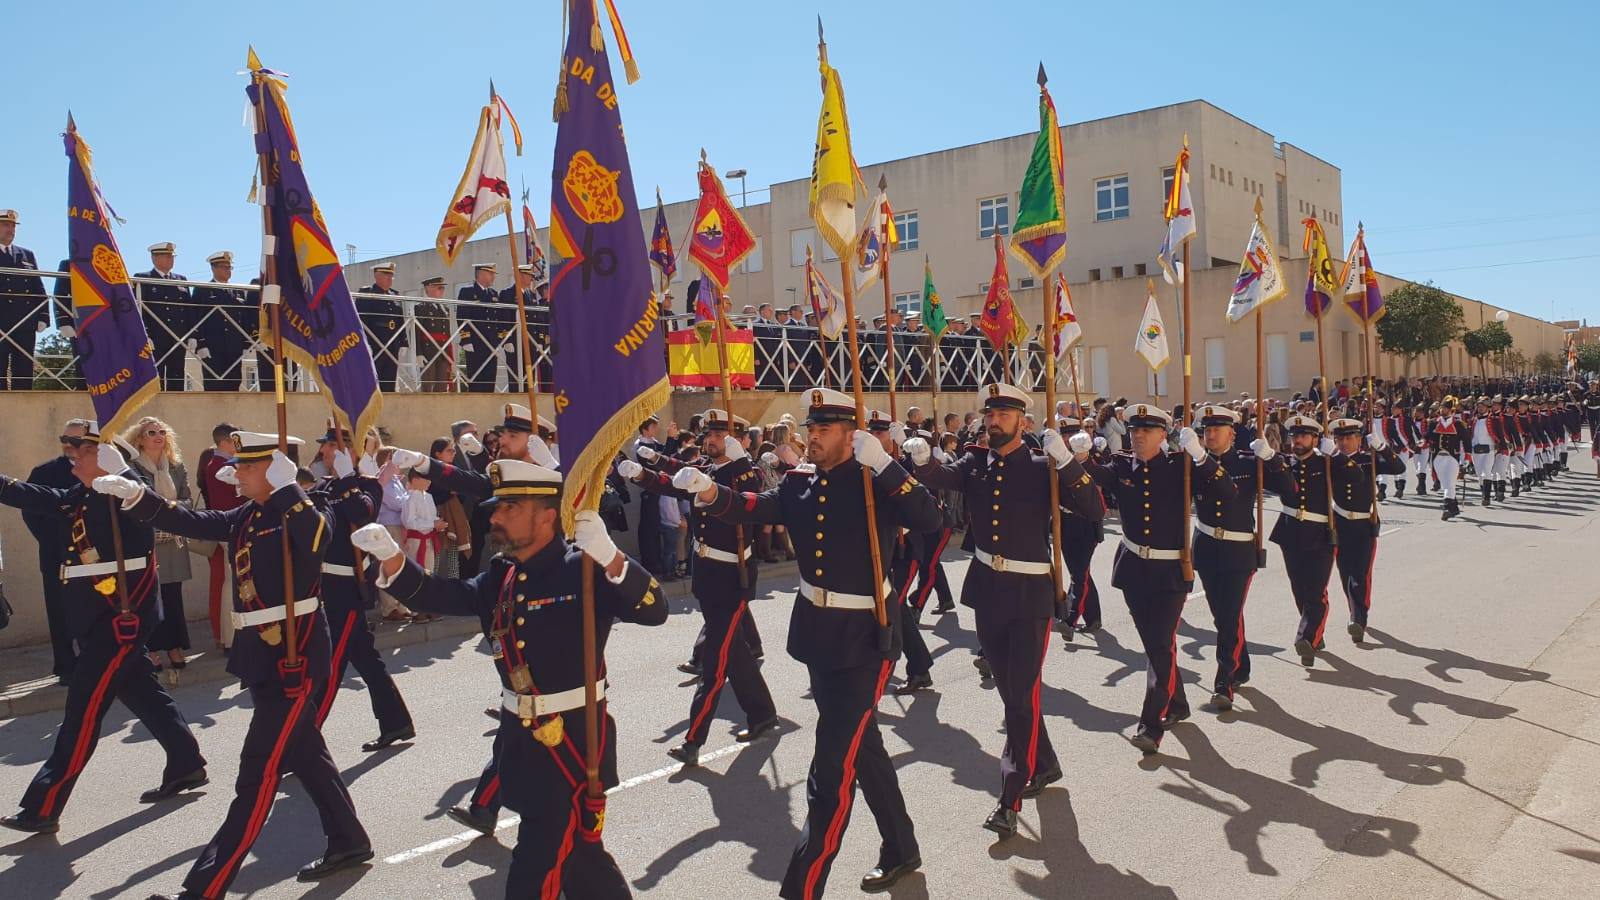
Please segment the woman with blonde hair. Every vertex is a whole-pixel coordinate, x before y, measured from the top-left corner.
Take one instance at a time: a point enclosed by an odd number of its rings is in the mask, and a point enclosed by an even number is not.
[[[181,538],[157,530],[154,549],[160,584],[160,620],[147,645],[152,664],[159,670],[170,664],[169,682],[176,684],[179,671],[186,667],[185,651],[191,647],[183,603],[183,585],[191,576],[189,553]],[[130,463],[162,499],[186,506],[192,505],[192,495],[175,431],[158,417],[145,416],[122,434],[123,441],[135,451]]]

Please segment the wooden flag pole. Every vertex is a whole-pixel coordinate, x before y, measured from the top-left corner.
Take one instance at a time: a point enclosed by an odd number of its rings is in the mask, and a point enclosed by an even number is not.
[[[1363,355],[1367,370],[1367,392],[1369,433],[1377,430],[1377,425],[1372,366],[1373,349],[1371,345],[1371,322],[1363,316]],[[1370,450],[1370,473],[1372,496],[1371,516],[1376,530],[1379,524],[1378,493],[1377,450]]]
[[[858,429],[866,430],[867,413],[864,401],[859,346],[858,328],[856,323],[853,279],[849,259],[841,256],[840,263],[847,323],[851,371]],[[881,631],[887,629],[887,616],[885,606],[883,564],[878,536],[875,495],[872,470],[862,467],[862,474],[865,490],[865,503],[870,554],[874,580],[873,589],[875,617]]]
[[[1264,440],[1267,421],[1264,391],[1263,332],[1262,309],[1258,306],[1254,313],[1256,362],[1255,394],[1257,407],[1257,437]],[[1258,455],[1256,461],[1256,524],[1254,540],[1257,568],[1265,568],[1264,533],[1264,463]],[[1259,197],[1256,202],[1258,217],[1261,205]]]
[[[1323,332],[1323,319],[1327,311],[1319,308],[1319,313],[1315,317],[1319,372],[1320,416],[1325,436],[1328,425],[1328,383],[1326,377]],[[1328,505],[1328,528],[1331,546],[1337,547],[1338,543],[1335,519],[1336,515],[1333,507],[1332,462],[1331,456],[1325,456],[1326,489]]]
[[[1182,300],[1180,322],[1181,327],[1182,377],[1183,400],[1179,427],[1183,427],[1190,422],[1191,384],[1192,369],[1190,347],[1190,284],[1192,272],[1190,266],[1190,243],[1185,240],[1183,250]],[[1194,577],[1192,545],[1192,526],[1193,504],[1192,471],[1194,466],[1192,458],[1185,458],[1183,473],[1183,533],[1180,555],[1182,576],[1185,581],[1192,581]]]
[[[886,359],[885,364],[888,388],[889,415],[891,421],[898,421],[896,398],[895,341],[892,319],[893,305],[890,278],[890,249],[886,238],[880,246],[881,276],[883,291],[885,328]],[[886,175],[880,175],[879,185],[880,191],[886,194],[887,186]],[[882,215],[882,209],[869,211],[869,215]],[[887,228],[882,228],[879,233],[887,238]]]
[[[1053,276],[1055,272],[1053,267],[1044,277],[1041,306],[1044,317],[1043,351],[1045,358],[1045,382],[1046,427],[1059,433],[1056,415],[1056,373],[1055,340],[1057,329],[1057,313],[1053,299]],[[1052,548],[1051,570],[1057,604],[1065,602],[1066,592],[1062,577],[1063,565],[1063,550],[1061,530],[1060,479],[1052,462],[1049,467],[1048,475],[1050,499]]]
[[[938,412],[938,407],[940,388],[940,375],[939,368],[941,335],[929,334],[930,356],[931,390],[931,416],[932,426],[929,430],[935,436],[939,435],[942,424]]]
[[[726,344],[725,328],[731,327],[726,313],[732,301],[719,293],[716,303],[716,340],[720,370],[721,392],[725,413],[728,417],[728,435],[738,440],[734,418],[731,389],[731,377],[729,371],[729,359]],[[736,564],[740,589],[748,588],[748,573],[744,558],[746,544],[742,525],[735,525],[736,547]]]
[[[515,236],[516,228],[508,195],[504,211],[508,229],[507,238],[511,264],[511,284],[517,310],[520,350],[534,436],[538,436],[538,420],[539,416],[536,366],[531,351],[530,335],[523,289],[518,283],[519,266]],[[490,84],[491,112],[494,123],[493,133],[504,158],[503,142],[495,108],[499,102],[492,80]],[[481,339],[487,340],[486,336],[479,335]]]

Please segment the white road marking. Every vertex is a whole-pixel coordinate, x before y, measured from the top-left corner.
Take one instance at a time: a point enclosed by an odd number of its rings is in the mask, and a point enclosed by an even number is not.
[[[467,843],[484,836],[480,831],[470,829],[385,858],[384,864],[403,863],[419,857]],[[683,763],[675,763],[625,780],[606,792],[607,796],[676,774],[684,768]],[[741,743],[735,743],[699,756],[702,763],[735,753],[749,745]],[[495,827],[496,833],[520,823],[520,815],[513,814],[499,820]]]

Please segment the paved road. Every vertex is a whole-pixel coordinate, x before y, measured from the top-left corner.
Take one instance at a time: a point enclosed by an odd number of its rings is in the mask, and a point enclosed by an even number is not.
[[[1000,703],[974,676],[970,611],[927,623],[937,690],[880,704],[881,718],[918,831],[926,867],[894,890],[895,897],[1540,897],[1588,894],[1600,869],[1600,718],[1600,592],[1592,580],[1600,480],[1573,474],[1554,489],[1441,524],[1434,499],[1386,504],[1369,644],[1356,648],[1345,638],[1337,600],[1328,653],[1308,672],[1288,649],[1295,616],[1277,552],[1255,581],[1247,614],[1256,672],[1233,714],[1204,711],[1215,638],[1203,596],[1191,598],[1180,651],[1195,719],[1170,733],[1160,755],[1144,760],[1127,742],[1144,685],[1142,653],[1118,592],[1106,592],[1106,630],[1049,655],[1042,703],[1068,777],[1024,809],[1020,835],[998,844],[980,826],[998,786]],[[775,582],[757,613],[769,650],[765,671],[788,727],[780,738],[741,748],[730,737],[741,718],[727,693],[703,770],[679,772],[663,752],[683,732],[690,691],[672,667],[687,655],[699,618],[682,605],[662,629],[618,628],[610,656],[624,786],[612,796],[606,840],[638,893],[675,898],[774,896],[801,821],[814,715],[801,667],[781,653],[793,584]],[[476,640],[447,640],[401,648],[389,654],[422,733],[412,747],[369,757],[356,748],[376,730],[360,687],[349,682],[325,730],[380,854],[373,865],[314,887],[293,883],[293,870],[322,850],[314,811],[291,780],[234,888],[262,898],[501,896],[512,828],[471,841],[441,811],[467,794],[490,745],[484,708],[498,692]],[[118,706],[56,837],[0,836],[0,897],[130,897],[174,888],[226,807],[247,712],[236,689],[205,684],[177,692],[211,760],[212,786],[184,803],[143,808],[135,796],[159,778],[160,751]],[[37,714],[0,723],[0,798],[16,798],[49,746],[57,717]],[[834,894],[851,897],[878,847],[870,816],[858,808],[833,873]],[[1095,558],[1095,577],[1109,584],[1110,543]],[[965,561],[946,564],[958,587]]]

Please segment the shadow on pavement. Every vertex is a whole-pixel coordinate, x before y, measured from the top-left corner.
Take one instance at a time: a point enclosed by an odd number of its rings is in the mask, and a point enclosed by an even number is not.
[[[1428,725],[1418,712],[1418,707],[1424,704],[1442,706],[1460,715],[1485,719],[1505,718],[1518,710],[1514,707],[1452,693],[1414,680],[1367,671],[1332,653],[1325,651],[1318,656],[1318,667],[1305,670],[1307,677],[1316,682],[1389,696],[1388,707],[1414,725]]]
[[[1017,890],[1028,896],[1044,898],[1097,897],[1137,900],[1154,900],[1177,897],[1173,888],[1153,884],[1135,872],[1120,870],[1109,864],[1095,861],[1083,842],[1069,791],[1060,787],[1050,787],[1033,802],[1039,821],[1038,834],[1030,835],[1025,825],[1012,839],[994,842],[989,851],[990,858],[1002,861],[1017,858],[1043,862],[1048,874],[1041,876],[1019,871],[1011,874]]]
[[[156,822],[198,800],[201,792],[181,794],[169,802],[142,807],[134,814],[62,843],[53,835],[36,835],[24,836],[8,831],[7,836],[15,835],[17,839],[0,846],[0,857],[12,857],[5,880],[27,885],[41,896],[67,896],[78,875],[74,867],[74,861],[95,851],[145,825]],[[191,848],[132,876],[120,888],[95,896],[110,897],[142,884],[145,877],[159,874],[191,857],[199,848]]]
[[[1376,639],[1379,647],[1392,649],[1404,654],[1429,661],[1424,670],[1442,681],[1453,683],[1462,683],[1450,673],[1453,669],[1476,671],[1503,681],[1518,682],[1547,681],[1550,677],[1549,673],[1475,658],[1455,651],[1412,644],[1380,629],[1369,627],[1366,632],[1368,637]]]

